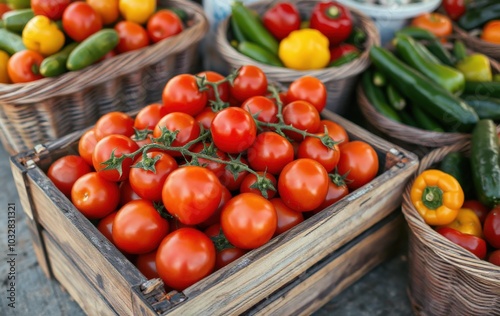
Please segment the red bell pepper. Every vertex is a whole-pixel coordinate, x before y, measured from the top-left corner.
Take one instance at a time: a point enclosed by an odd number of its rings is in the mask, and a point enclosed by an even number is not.
[[[447,14],[451,19],[456,21],[457,20],[465,13],[466,9],[465,4],[465,0],[443,0],[443,7]]]
[[[460,246],[469,251],[475,255],[480,259],[484,259],[486,257],[487,249],[486,242],[481,238],[475,236],[462,233],[459,231],[452,228],[446,227],[441,227],[435,230],[437,232],[454,243]]]
[[[316,29],[325,35],[329,40],[331,46],[339,44],[348,38],[352,31],[353,25],[351,14],[349,10],[340,4],[331,1],[327,2],[318,2],[313,9],[310,20],[310,28]]]
[[[275,37],[280,40],[288,36],[291,32],[300,28],[301,21],[300,14],[297,8],[294,4],[286,2],[282,2],[276,4],[265,12],[263,16],[262,21],[266,29]]]

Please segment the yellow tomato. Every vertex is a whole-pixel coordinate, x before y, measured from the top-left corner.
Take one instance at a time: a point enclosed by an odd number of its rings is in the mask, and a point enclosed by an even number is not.
[[[119,0],[87,0],[87,2],[101,17],[104,25],[108,25],[111,24],[117,20],[119,16]]]
[[[9,83],[11,82],[9,77],[8,75],[7,66],[9,58],[9,55],[5,52],[0,50],[0,83]]]
[[[155,12],[156,8],[156,0],[119,0],[119,8],[120,12],[124,18],[128,21],[135,22],[139,24],[143,24],[146,23],[150,16]]]

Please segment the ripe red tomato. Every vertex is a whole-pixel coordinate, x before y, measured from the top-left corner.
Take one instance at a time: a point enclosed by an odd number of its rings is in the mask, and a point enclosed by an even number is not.
[[[490,253],[488,257],[488,261],[493,264],[499,266],[500,266],[500,249],[499,249]]]
[[[212,109],[211,107],[205,107],[195,118],[195,120],[202,125],[203,128],[207,130],[210,129],[211,124],[216,114]]]
[[[349,190],[346,184],[341,180],[336,180],[332,181],[332,177],[330,174],[330,180],[328,186],[328,190],[327,195],[325,199],[321,205],[312,212],[315,214],[323,210],[329,206],[334,204],[336,202],[341,199],[345,196],[349,194]],[[337,173],[334,177],[341,177]]]
[[[252,249],[260,247],[269,241],[273,236],[277,226],[277,214],[272,203],[263,197],[253,193],[243,193],[234,197],[228,201],[222,210],[221,217],[221,226],[225,236],[231,244],[238,248],[245,249]]]
[[[260,95],[261,96],[266,95],[268,82],[267,83],[267,78],[263,71],[259,67],[251,65],[245,65],[240,68],[237,76],[234,80],[233,84],[230,88],[230,92],[233,97],[240,102],[242,102],[251,97]]]
[[[156,266],[156,258],[157,252],[156,250],[145,254],[138,255],[136,261],[135,260],[135,265],[138,269],[147,279],[160,278],[160,276],[158,273]]]
[[[162,95],[163,104],[167,109],[168,112],[183,112],[192,116],[198,115],[206,106],[208,97],[206,91],[201,91],[197,83],[197,80],[195,76],[188,74],[180,74],[170,79],[165,86]]]
[[[256,184],[257,180],[257,176],[249,172],[243,180],[240,187],[240,192],[245,193],[250,192],[264,197],[262,193],[259,189],[252,187]],[[269,173],[265,173],[260,171],[256,172],[261,176],[263,176],[271,181],[272,187],[266,190],[267,195],[266,199],[272,199],[276,194],[276,185],[277,181],[274,175]]]
[[[172,141],[170,145],[173,147],[181,147],[185,145],[189,142],[199,137],[201,131],[199,125],[194,118],[190,115],[185,113],[179,112],[173,112],[166,115],[162,118],[160,120],[154,129],[153,134],[153,138],[160,138],[162,135],[162,129],[166,129],[172,132],[178,131],[174,141]],[[183,155],[179,152],[175,151],[168,151],[169,154],[175,157],[179,157]],[[171,140],[170,139],[167,134],[167,139]]]
[[[214,83],[218,82],[224,79],[224,76],[216,72],[212,71],[204,71],[197,74],[197,76],[206,78],[206,81]],[[230,88],[229,82],[225,82],[217,86],[219,88],[217,90],[219,94],[219,98],[224,102],[229,102],[230,92],[229,90]],[[207,92],[209,104],[210,106],[210,101],[216,101],[215,93],[212,86],[208,86]]]
[[[453,20],[457,20],[466,12],[465,1],[463,0],[443,0],[442,4],[444,9],[449,17]]]
[[[122,206],[133,200],[137,200],[142,198],[135,192],[134,192],[130,184],[129,180],[126,180],[121,182],[119,186],[120,192],[120,201],[119,205]]]
[[[215,270],[221,269],[223,267],[234,261],[245,254],[247,252],[242,249],[231,247],[227,248],[220,249],[216,248],[217,253],[216,254],[216,259]],[[227,240],[221,231],[221,227],[220,223],[216,223],[205,229],[204,233],[210,238],[224,236],[225,242]]]
[[[169,232],[169,224],[167,220],[163,218],[155,208],[152,202],[145,200],[135,200],[126,204],[119,209],[113,223],[112,235],[115,245],[121,250],[127,253],[134,254],[144,254],[155,250],[163,239]]]
[[[281,198],[274,198],[270,200],[275,208],[277,215],[277,228],[275,232],[274,236],[281,234],[295,226],[304,221],[303,213],[295,211],[285,205]]]
[[[256,119],[262,122],[269,123],[278,123],[277,113],[278,115],[278,108],[275,102],[268,98],[263,96],[255,96],[246,100],[240,107],[248,112],[254,117],[256,114]]]
[[[379,164],[377,153],[370,144],[357,140],[346,143],[342,143],[340,146],[340,158],[337,166],[339,175],[347,175],[346,182],[349,189],[354,190],[368,183],[378,174]]]
[[[212,122],[210,129],[212,135],[212,139],[216,147],[227,153],[231,153],[236,154],[244,151],[250,147],[255,141],[257,132],[257,127],[253,118],[247,111],[237,107],[228,107],[217,113]]]
[[[227,154],[217,148],[208,143],[201,142],[194,145],[191,150],[192,152],[197,153],[204,152],[204,154],[223,160],[227,160]],[[207,158],[198,158],[199,165],[204,167],[211,171],[218,177],[222,175],[226,166],[226,164],[221,163],[206,159]]]
[[[70,4],[70,0],[31,0],[31,8],[35,15],[43,15],[47,17],[52,20],[60,20],[66,7]]]
[[[70,3],[64,11],[62,17],[62,22],[65,33],[75,41],[80,42],[102,29],[102,20],[99,14],[88,4],[81,1]]]
[[[234,191],[239,189],[242,181],[243,181],[244,177],[248,174],[248,171],[243,170],[237,173],[235,177],[231,171],[226,168],[225,168],[223,174],[219,177],[221,184],[227,188],[231,191]],[[248,166],[248,162],[245,158],[241,157],[240,156],[240,161],[244,164]]]
[[[158,103],[154,103],[148,105],[140,110],[136,116],[134,122],[134,128],[138,130],[143,130],[147,129],[152,130],[156,127],[161,118],[168,114],[167,108],[162,105]]]
[[[339,124],[329,120],[322,120],[321,119],[320,124],[319,132],[323,132],[324,131],[324,127],[326,127],[329,135],[334,141],[342,143],[346,143],[349,142],[349,137],[345,129]]]
[[[466,208],[470,209],[474,211],[478,217],[481,223],[482,224],[483,224],[490,210],[484,205],[480,202],[476,200],[467,200],[463,202],[462,208]]]
[[[224,186],[222,186],[222,193],[221,200],[216,211],[206,220],[198,225],[199,227],[204,228],[220,223],[220,218],[222,209],[229,200],[233,197],[230,191]]]
[[[292,3],[281,2],[283,3],[277,3],[265,12],[262,18],[262,21],[266,29],[275,37],[279,40],[281,40],[289,35],[292,31],[297,30],[300,28],[301,21],[300,14],[296,6]]]
[[[173,11],[165,9],[162,9],[153,14],[149,19],[147,23],[147,31],[150,38],[153,43],[155,43],[172,36],[182,32],[183,26],[181,19]]]
[[[206,220],[215,212],[219,205],[222,195],[222,188],[220,182],[213,172],[205,168],[197,166],[185,166],[171,172],[165,181],[162,191],[162,199],[166,210],[184,224],[191,225],[195,225],[201,223]]]
[[[113,212],[108,215],[100,220],[97,226],[97,228],[103,235],[105,237],[111,242],[114,244],[113,238],[112,235],[112,230],[114,218],[116,217],[117,212]]]
[[[193,228],[181,228],[169,234],[161,243],[157,251],[156,262],[157,271],[166,285],[178,291],[181,291],[197,282],[212,273],[215,266],[216,250],[210,238],[200,231]]]
[[[162,188],[166,178],[170,173],[178,167],[176,160],[171,156],[165,153],[154,151],[147,153],[147,157],[156,161],[154,164],[154,170],[146,170],[142,168],[134,167],[130,169],[129,178],[129,182],[133,191],[137,193],[141,198],[152,201],[161,201],[162,197]],[[144,163],[143,156],[141,155],[135,159],[134,166],[138,163]]]
[[[97,145],[97,140],[95,136],[95,132],[94,129],[90,129],[83,134],[79,141],[78,146],[78,150],[79,154],[87,163],[88,164],[93,167],[92,158],[93,153],[96,143]]]
[[[119,189],[116,183],[106,180],[95,172],[91,172],[84,175],[77,180],[74,184],[71,193],[71,199],[76,208],[86,217],[90,219],[99,219],[106,216],[115,210],[119,202]]]
[[[274,132],[269,131],[267,132],[263,132],[258,135],[255,141],[247,151],[247,157],[249,164],[254,171],[266,171],[271,174],[278,175],[284,167],[294,159],[294,152],[292,144],[284,137]]]
[[[299,145],[297,155],[298,158],[310,158],[322,164],[328,173],[329,172],[333,171],[337,165],[340,157],[340,151],[338,145],[333,145],[333,148],[329,148],[325,146],[322,142],[320,138],[314,137],[306,137]],[[324,136],[324,134],[317,134],[319,137]]]
[[[98,141],[106,136],[114,134],[125,135],[123,136],[131,137],[134,133],[134,119],[128,115],[122,112],[109,112],[100,117],[96,123],[94,128],[95,136]]]
[[[310,133],[315,133],[319,132],[320,124],[320,117],[319,113],[313,105],[306,101],[299,100],[288,103],[283,109],[283,119],[285,124],[290,125],[300,130],[309,132]],[[294,131],[284,130],[285,134],[294,140],[301,141],[305,138],[300,134]]]
[[[116,24],[114,28],[117,32],[119,36],[119,42],[115,49],[116,49],[118,53],[122,53],[135,50],[140,49],[149,45],[149,39],[147,31],[140,25],[134,22],[128,21],[121,21]]]
[[[118,158],[125,154],[131,154],[139,149],[138,145],[128,137],[121,135],[109,135],[98,141],[95,147],[92,158],[94,168],[99,174],[102,177],[109,181],[114,181],[116,182],[128,179],[129,173],[133,160],[132,158],[128,158],[124,159],[121,165],[121,173],[116,169],[103,170],[107,167],[103,163],[109,160],[112,154]]]
[[[327,100],[327,91],[325,85],[317,78],[310,76],[305,76],[295,80],[291,83],[287,92],[286,99],[288,103],[299,100],[306,101],[308,102],[316,108],[319,113],[325,108]]]
[[[68,197],[72,196],[71,195],[71,190],[76,180],[85,174],[90,173],[92,170],[85,160],[79,156],[75,155],[68,155],[60,158],[53,162],[49,168],[47,174],[49,178],[54,184],[62,193]]]
[[[483,233],[486,240],[492,247],[496,249],[500,249],[500,206],[497,206],[491,210],[488,214],[484,223],[483,228]]]
[[[285,166],[280,175],[278,181],[278,192],[283,201],[287,206],[296,211],[303,212],[314,210],[324,201],[328,191],[328,185],[329,181],[328,174],[325,169],[321,164],[314,160],[306,158],[302,158],[293,161]]]
[[[0,3],[0,19],[3,18],[4,13],[8,12],[12,10],[8,5],[4,3]]]
[[[7,63],[7,69],[8,75],[12,82],[13,83],[23,83],[35,81],[44,78],[39,72],[39,68],[44,58],[40,53],[34,51],[28,50],[24,50],[16,53],[11,56]]]

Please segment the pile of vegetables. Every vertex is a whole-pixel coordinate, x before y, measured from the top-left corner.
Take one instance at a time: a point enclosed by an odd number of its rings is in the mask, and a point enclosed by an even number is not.
[[[437,232],[453,242],[466,249],[481,259],[485,259],[494,264],[500,266],[500,132],[497,136],[495,124],[490,120],[480,120],[473,130],[470,157],[466,156],[461,152],[453,152],[444,157],[436,169],[429,169],[418,175],[411,188],[411,199],[413,204],[426,223],[434,227]]]
[[[489,43],[500,44],[500,2],[495,0],[443,0],[443,7],[449,17],[454,20],[459,27],[472,34],[478,34],[481,39]]]
[[[176,8],[165,8],[157,10],[156,0],[92,0],[71,2],[70,0],[34,0],[30,1],[9,1],[14,9],[3,13],[0,23],[0,83],[22,83],[34,81],[46,77],[54,77],[69,71],[81,70],[91,65],[119,54],[143,48],[179,33],[186,27],[187,17],[185,12]]]
[[[377,153],[371,145],[361,140],[350,140],[345,128],[332,121],[321,119],[319,114],[326,106],[326,87],[316,78],[307,76],[294,80],[286,92],[280,92],[268,82],[265,73],[257,66],[247,65],[226,77],[209,70],[196,75],[182,74],[169,79],[163,91],[163,104],[152,104],[145,107],[133,118],[121,112],[113,112],[103,115],[93,128],[82,136],[78,144],[78,155],[63,156],[50,166],[46,174],[61,192],[66,195],[83,215],[96,223],[98,229],[149,278],[161,277],[169,288],[180,291],[245,254],[249,250],[257,248],[369,182],[380,172]]]
[[[266,11],[261,18],[240,2],[234,2],[231,7],[232,15],[230,19],[232,39],[231,44],[241,53],[262,63],[274,66],[302,70],[321,69],[327,67],[338,67],[348,63],[360,56],[366,36],[363,30],[355,26],[349,9],[336,2],[330,1],[317,3],[307,18],[301,16],[299,11],[294,3],[283,1],[275,4]]]
[[[444,48],[439,38],[430,32],[421,28],[410,26],[397,32],[394,40],[395,52],[379,47],[371,47],[370,56],[374,66],[362,75],[362,85],[367,98],[377,111],[395,121],[425,130],[443,132],[470,132],[479,119],[489,119],[500,122],[500,83],[498,74],[493,75],[489,59],[485,55],[477,53],[468,54],[463,43],[455,40],[452,52]]]

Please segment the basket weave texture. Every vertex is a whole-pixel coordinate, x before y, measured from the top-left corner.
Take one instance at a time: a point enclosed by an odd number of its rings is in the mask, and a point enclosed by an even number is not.
[[[500,315],[500,267],[479,259],[470,252],[450,241],[436,232],[424,221],[411,202],[410,189],[417,175],[441,161],[449,152],[462,152],[468,155],[470,150],[470,141],[469,141],[433,150],[421,160],[418,171],[407,185],[403,197],[402,210],[409,227],[409,295],[416,315]],[[500,127],[496,129],[500,132]]]
[[[446,132],[439,132],[429,131],[407,125],[390,119],[378,112],[372,104],[368,100],[360,82],[357,88],[357,101],[361,111],[366,120],[377,129],[389,136],[407,143],[429,147],[436,147],[449,146],[460,142],[464,142],[470,139],[470,134]],[[500,73],[500,64],[494,60],[490,58],[490,62],[493,73]]]
[[[296,79],[308,75],[319,78],[325,85],[328,93],[327,108],[332,111],[343,115],[348,109],[350,105],[348,101],[354,89],[359,74],[369,67],[370,64],[368,48],[374,45],[380,45],[380,35],[374,23],[369,17],[354,9],[350,9],[355,25],[359,26],[367,35],[367,40],[365,44],[365,48],[360,57],[351,62],[340,67],[315,70],[300,71],[283,67],[277,67],[264,64],[257,61],[238,52],[228,41],[228,32],[230,16],[221,22],[217,28],[216,41],[216,46],[218,51],[224,60],[234,69],[246,64],[254,64],[261,68],[269,79],[287,86]],[[321,1],[315,0],[291,0],[297,7],[301,15],[309,17],[315,5]],[[274,0],[260,1],[249,4],[248,7],[255,10],[261,15],[278,1]]]
[[[467,32],[456,25],[454,25],[453,28],[456,35],[459,38],[470,48],[478,52],[486,55],[499,61],[500,61],[500,44],[496,44],[485,41],[478,37],[472,35]]]
[[[47,142],[92,125],[104,114],[113,111],[126,112],[139,109],[150,103],[161,101],[161,93],[168,79],[178,74],[192,71],[198,60],[198,44],[208,30],[208,21],[201,6],[191,1],[175,0],[161,0],[160,5],[180,8],[187,12],[189,19],[187,27],[179,34],[142,49],[121,54],[79,71],[70,72],[54,78],[46,78],[29,83],[19,84],[0,84],[0,140],[9,153],[13,154],[30,149],[38,144]]]

